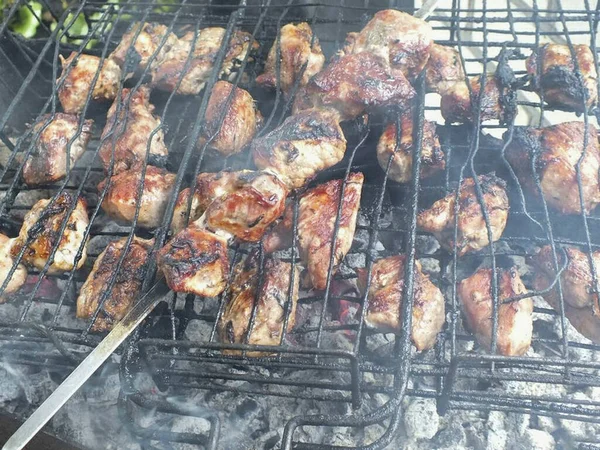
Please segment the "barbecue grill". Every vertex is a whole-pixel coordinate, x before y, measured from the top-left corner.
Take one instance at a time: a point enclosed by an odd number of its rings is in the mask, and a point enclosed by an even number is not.
[[[453,0],[451,9],[438,8],[428,19],[438,35],[436,42],[457,47],[469,76],[511,69],[521,87],[516,97],[502,99],[520,111],[505,124],[445,125],[438,119],[438,130],[447,162],[444,173],[423,181],[419,176],[420,144],[415,145],[413,180],[407,186],[392,182],[376,162],[375,147],[386,118],[375,115],[343,125],[349,145],[343,162],[319,175],[316,182],[345,176],[360,169],[366,176],[355,243],[337,275],[328,274],[327,290],[320,293],[304,292],[299,301],[307,320],[283,337],[279,346],[220,343],[215,328],[223,308],[221,299],[200,299],[170,292],[121,350],[121,411],[134,434],[145,440],[198,444],[208,448],[228,448],[230,427],[224,414],[197,402],[217,392],[266,397],[277,408],[278,402],[298,403],[298,413],[282,418],[282,448],[339,448],[303,439],[299,431],[306,427],[322,428],[379,426],[379,432],[351,448],[385,448],[393,439],[403,413],[403,399],[409,396],[435,398],[440,414],[453,409],[499,410],[599,423],[600,401],[582,401],[569,395],[543,396],[526,387],[535,382],[563,386],[567,392],[600,385],[600,362],[581,358],[579,350],[600,351],[600,347],[574,339],[565,316],[536,301],[535,317],[557,317],[558,330],[541,319],[534,324],[533,356],[509,357],[491,354],[473,345],[473,336],[464,331],[455,286],[459,280],[483,262],[493,268],[516,264],[525,267],[524,258],[546,243],[558,252],[560,244],[571,244],[589,252],[600,247],[600,218],[597,214],[563,217],[525,195],[504,156],[505,144],[498,138],[505,130],[511,135],[516,124],[540,125],[555,121],[558,113],[548,108],[540,98],[527,92],[524,59],[541,43],[551,39],[591,45],[597,65],[596,34],[600,16],[599,5],[570,10],[559,3],[554,10],[514,4],[467,7],[459,0]],[[64,181],[33,189],[20,180],[24,159],[33,149],[35,136],[22,124],[57,110],[58,55],[74,51],[107,57],[132,21],[158,21],[177,32],[213,26],[249,31],[263,47],[258,57],[245,56],[232,81],[250,90],[265,115],[264,134],[282,122],[291,107],[279,90],[274,94],[262,92],[254,83],[271,43],[278,40],[278,30],[288,22],[309,21],[329,57],[340,46],[347,31],[360,29],[379,8],[403,6],[395,3],[333,4],[185,2],[165,5],[154,1],[107,4],[85,0],[57,17],[58,27],[42,29],[43,38],[25,41],[8,31],[7,20],[0,26],[0,52],[11,62],[2,81],[17,84],[0,117],[0,139],[8,150],[1,174],[0,225],[6,234],[15,235],[23,215],[37,200],[68,191],[84,196],[88,202],[90,247],[86,269],[58,276],[47,273],[49,263],[13,301],[0,306],[0,345],[4,362],[41,366],[63,374],[73,368],[103,337],[90,331],[99,311],[87,322],[74,318],[74,304],[90,264],[111,239],[127,236],[156,237],[156,250],[165,242],[177,192],[201,172],[251,167],[247,152],[224,160],[204,148],[195,150],[211,88],[218,79],[216,70],[199,97],[183,97],[161,93],[152,98],[162,119],[170,154],[166,167],[177,173],[176,188],[162,226],[151,234],[133,225],[118,226],[103,215],[100,205],[107,190],[98,194],[96,186],[103,177],[97,154],[107,109],[88,100],[82,117],[96,120],[92,144]],[[463,179],[493,171],[508,182],[511,205],[509,223],[500,241],[476,254],[459,257],[438,247],[431,237],[415,229],[417,212],[455,189]],[[371,271],[374,258],[400,253],[407,253],[401,335],[396,336],[371,330],[364,325],[363,296],[337,289],[338,281],[353,278],[353,268],[365,266]],[[419,355],[410,347],[410,328],[414,263],[417,257],[446,296],[447,321],[434,349]],[[175,432],[158,426],[146,427],[138,420],[145,411],[207,419],[204,433]],[[439,99],[426,94],[422,76],[417,82],[416,124],[439,117]],[[358,308],[355,320],[345,324],[332,319],[331,308],[342,298]],[[90,31],[81,37],[68,31],[79,12],[90,18]],[[153,288],[155,267],[151,261],[146,268],[144,292]],[[234,263],[254,247],[246,244],[231,247]],[[283,256],[294,265],[300,261],[293,248]],[[126,82],[135,88],[141,86],[145,74]],[[596,117],[586,111],[580,120],[595,124]],[[414,142],[421,143],[421,126],[415,126]],[[271,356],[248,357],[250,351],[268,352]],[[82,40],[77,45],[60,42],[63,37]],[[493,283],[494,310],[497,314],[497,285]],[[223,354],[224,349],[242,350],[240,355]],[[473,117],[479,118],[479,104],[472,104]],[[152,382],[140,383],[141,376],[150,374]],[[216,66],[220,66],[225,53],[222,47]],[[10,20],[20,1],[7,13]]]

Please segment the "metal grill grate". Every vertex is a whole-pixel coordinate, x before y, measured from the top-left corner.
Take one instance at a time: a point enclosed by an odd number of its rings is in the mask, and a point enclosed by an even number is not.
[[[582,402],[563,395],[553,397],[508,393],[503,384],[552,383],[572,389],[600,385],[600,363],[576,357],[572,349],[600,350],[596,345],[575,342],[569,337],[567,319],[549,308],[535,308],[535,316],[558,316],[560,327],[558,336],[535,327],[532,346],[548,356],[503,357],[471,349],[472,336],[462,330],[456,290],[463,264],[488,263],[492,268],[531,254],[537,246],[568,244],[590,251],[600,247],[599,216],[563,217],[551,211],[545,203],[528,202],[504,156],[504,144],[496,138],[506,129],[511,135],[517,123],[536,125],[561,120],[536,97],[520,91],[516,103],[520,113],[505,126],[494,124],[437,127],[448,163],[444,175],[423,181],[416,175],[407,187],[389,181],[374,159],[374,148],[382,130],[382,119],[372,116],[367,123],[353,122],[344,127],[349,146],[343,162],[319,176],[319,180],[346,177],[351,171],[362,170],[366,175],[357,240],[338,276],[330,276],[324,293],[298,300],[316,319],[308,326],[294,329],[281,346],[225,345],[216,340],[216,324],[222,312],[222,301],[170,294],[126,346],[122,361],[122,412],[132,421],[137,409],[157,410],[174,415],[209,416],[210,430],[202,435],[143,428],[133,420],[132,429],[144,439],[189,442],[216,449],[222,418],[183,401],[174,403],[165,397],[187,399],[202,392],[227,391],[279,398],[309,400],[319,404],[345,404],[353,408],[350,414],[311,415],[307,410],[288,420],[283,437],[284,448],[329,448],[293,439],[301,426],[350,427],[384,424],[383,432],[370,448],[382,448],[392,440],[401,414],[401,399],[406,395],[437,398],[440,413],[452,409],[503,410],[598,422],[600,402]],[[92,38],[104,36],[91,52],[105,58],[118,42],[131,20],[163,22],[173,31],[223,25],[230,33],[236,26],[250,32],[267,50],[283,24],[301,20],[310,22],[328,54],[340,46],[346,32],[360,29],[380,6],[375,4],[337,6],[325,5],[235,5],[183,3],[157,13],[154,2],[132,2],[116,5],[85,2],[67,12],[100,13],[86,36],[69,36],[82,39],[80,53]],[[362,311],[356,324],[332,323],[328,306],[341,298],[361,305],[366,299],[336,292],[335,280],[350,276],[350,266],[359,260],[370,272],[374,258],[406,252],[406,292],[412,293],[414,258],[427,259],[440,267],[431,278],[446,293],[447,323],[434,349],[420,356],[411,352],[410,335],[405,331],[381,348],[382,336],[365,327]],[[530,51],[549,39],[591,45],[597,63],[595,40],[599,15],[598,6],[578,10],[530,8],[514,7],[509,0],[503,7],[469,9],[456,0],[451,9],[438,9],[429,20],[436,32],[448,36],[436,42],[458,47],[467,74],[492,73],[503,50],[517,78],[525,76],[524,61]],[[0,306],[0,334],[2,354],[8,362],[44,365],[55,371],[73,366],[101,337],[89,332],[93,322],[75,321],[73,309],[77,290],[86,277],[76,270],[57,278],[47,274],[47,266],[30,292],[13,304]],[[477,254],[458,257],[443,250],[432,251],[419,244],[423,234],[416,230],[416,212],[454,190],[464,178],[494,171],[509,183],[511,206],[509,223],[499,243]],[[55,113],[58,55],[68,53],[69,45],[59,43],[71,20],[65,12],[54,31],[46,30],[51,39],[23,44],[1,25],[0,34],[31,67],[30,71],[14,68],[21,76],[12,104],[0,116],[0,138],[12,151],[0,179],[3,196],[0,211],[3,227],[12,233],[37,192],[20,183],[18,156],[33,151],[27,135],[15,133],[15,117],[24,114],[20,106],[35,97],[45,101],[34,114]],[[248,166],[246,157],[218,161],[204,149],[193,152],[208,98],[204,93],[196,98],[182,99],[168,94],[154,101],[164,122],[170,154],[169,168],[178,172],[177,190],[202,170]],[[96,196],[96,185],[103,174],[96,157],[100,137],[95,135],[88,153],[61,184],[47,187],[51,196],[65,190],[83,194],[88,199],[90,218],[89,236],[101,251],[107,237],[145,235],[136,226],[116,228],[105,220],[98,207],[106,191]],[[418,81],[418,124],[425,118],[443,123],[439,115],[439,97],[425,95],[422,80]],[[279,91],[269,100],[265,132],[282,122],[289,108]],[[224,356],[221,349],[268,350],[273,357],[256,358]],[[250,80],[244,84],[254,95],[254,77],[262,66],[260,61],[244,60],[242,67]],[[164,396],[137,387],[137,374],[149,372]],[[88,101],[83,116],[94,118],[101,129],[106,111]],[[60,293],[55,299],[42,297],[43,280],[56,280]],[[412,294],[407,294],[402,309],[403,330],[410,330]],[[157,249],[167,236],[165,224],[155,232]],[[249,251],[248,245],[232,248],[236,261]],[[147,268],[146,290],[152,285],[153,264]],[[387,400],[376,407],[370,400],[379,393]],[[582,121],[595,123],[596,118],[584,112]],[[204,92],[209,92],[216,79],[215,71]],[[492,282],[497,315],[497,281]],[[295,265],[298,257],[293,250],[287,257]],[[416,126],[415,142],[420,142],[421,127]],[[414,387],[417,379],[431,388]],[[414,163],[413,175],[419,174],[419,163]],[[479,116],[479,105],[473,105],[475,118]],[[133,86],[140,87],[142,78],[134,79]],[[417,144],[415,162],[422,151]],[[90,262],[100,251],[91,251]]]

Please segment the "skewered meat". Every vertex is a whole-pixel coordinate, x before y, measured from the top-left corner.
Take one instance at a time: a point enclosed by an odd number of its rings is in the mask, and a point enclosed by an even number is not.
[[[127,249],[122,263],[116,275],[114,283],[91,329],[97,332],[108,331],[126,315],[133,305],[140,292],[146,273],[149,254],[154,244],[154,240],[146,240],[134,236],[131,244]],[[76,314],[79,319],[91,319],[98,308],[111,279],[115,274],[118,263],[123,254],[128,238],[126,237],[119,240],[111,242],[97,258],[91,271],[81,289],[78,297]]]
[[[8,237],[3,234],[0,234],[0,287],[5,282],[14,264],[14,258],[11,254],[12,247],[15,240]],[[23,264],[19,263],[7,284],[6,287],[0,296],[0,304],[6,302],[6,296],[15,292],[18,291],[25,282],[27,277],[27,270]]]
[[[279,127],[269,133],[254,140],[251,145],[251,149],[255,165],[260,169],[275,171],[290,189],[296,189],[305,185],[319,172],[333,166],[342,160],[346,149],[346,140],[339,124],[339,116],[332,110],[309,110],[293,115],[285,120]]]
[[[138,197],[138,191],[141,180],[141,168],[127,170],[102,181],[98,186],[98,191],[102,193],[108,181],[109,185],[102,206],[105,212],[112,218],[128,223],[132,223],[134,219]],[[144,180],[144,184],[137,225],[146,228],[157,228],[162,222],[164,212],[173,189],[176,176],[162,169],[147,165]]]
[[[422,230],[433,233],[443,247],[451,251],[456,250],[459,257],[470,251],[480,250],[489,244],[488,233],[481,206],[476,196],[475,183],[473,177],[464,180],[459,188],[458,204],[457,233],[457,242],[454,246],[455,202],[456,193],[452,192],[445,197],[435,202],[432,207],[420,213],[417,219],[417,224]],[[491,174],[477,176],[480,186],[491,232],[493,243],[501,237],[507,222],[509,207],[505,181]]]
[[[564,267],[560,275],[560,280],[564,303],[564,312],[569,321],[582,335],[596,343],[600,343],[600,314],[598,306],[598,295],[594,286],[591,268],[589,260],[589,255],[574,247],[564,247],[566,262],[562,251],[557,248],[557,259],[559,271]],[[557,274],[554,269],[551,246],[544,246],[531,260],[533,266],[537,269],[533,281],[534,290],[542,291],[550,288],[557,278]],[[553,288],[543,295],[544,299],[560,314],[560,297],[557,283]],[[595,251],[592,255],[596,271],[600,271],[600,251]]]
[[[400,11],[389,9],[377,12],[365,27],[359,33],[349,33],[342,54],[356,54],[366,52],[373,53],[385,59],[394,72],[401,71],[407,79],[415,79],[424,68],[429,58],[431,47],[433,43],[432,37],[433,31],[428,23],[420,19]]]
[[[152,66],[156,65],[173,46],[177,43],[177,39],[176,35],[168,31],[168,27],[164,25],[155,23],[145,23],[135,22],[123,36],[120,43],[110,56],[123,70],[127,61],[128,65],[136,62],[135,66],[132,65],[128,66],[143,72],[147,67],[153,54]],[[164,44],[160,45],[164,38]],[[127,59],[131,57],[131,62]]]
[[[269,172],[253,171],[243,171],[235,179],[233,189],[229,192],[215,199],[207,208],[203,217],[204,222],[209,229],[225,231],[244,241],[254,242],[259,241],[269,226],[283,213],[288,190],[281,180],[275,175]]]
[[[527,59],[526,64],[528,73],[533,76],[533,87],[539,92],[543,91],[544,99],[550,106],[567,107],[579,112],[589,108],[597,103],[597,74],[593,54],[589,46],[585,45],[573,45],[574,53],[574,59],[568,45],[560,44],[546,44],[536,51]],[[574,63],[575,59],[577,62],[577,71]],[[580,72],[581,80],[577,73]]]
[[[42,116],[33,127],[33,134],[41,133],[36,141],[34,149],[25,163],[23,169],[23,176],[25,183],[31,186],[55,182],[65,177],[68,170],[72,169],[75,163],[85,151],[91,136],[91,131],[93,120],[83,120],[81,131],[78,135],[79,121],[78,116],[62,113],[55,113],[54,118],[49,114]]]
[[[175,234],[184,228],[190,223],[201,217],[212,202],[216,199],[234,191],[239,184],[238,178],[250,175],[253,171],[247,170],[239,171],[223,171],[215,173],[201,173],[197,177],[188,220],[186,218],[191,188],[186,188],[180,192],[176,202],[171,227],[171,231]]]
[[[114,100],[117,94],[121,76],[121,71],[118,65],[111,59],[105,59],[100,67],[100,58],[96,56],[83,54],[78,55],[74,52],[66,59],[59,54],[63,70],[58,82],[58,98],[63,108],[66,113],[77,114],[83,110],[96,73],[100,68],[100,73],[92,91],[91,98],[96,101],[109,101]]]
[[[400,118],[400,143],[397,142],[397,125],[394,121],[386,127],[377,146],[377,157],[380,167],[385,171],[391,158],[392,160],[388,174],[389,178],[400,183],[407,183],[412,179],[413,141],[413,119],[410,114],[403,114]],[[424,120],[423,125],[421,145],[421,163],[420,174],[423,179],[445,169],[445,156],[440,145],[435,122]]]
[[[263,121],[261,113],[257,108],[251,95],[246,91],[233,85],[226,81],[218,81],[214,86],[207,106],[203,130],[198,142],[199,149],[208,141],[208,146],[226,156],[241,152],[251,142]]]
[[[462,65],[459,52],[454,48],[433,43],[430,49],[430,56],[426,66],[426,84],[429,91],[436,92],[443,95],[453,87],[456,83],[463,83],[466,79]]]
[[[399,334],[401,330],[401,305],[403,300],[405,279],[404,275],[406,259],[404,254],[376,260],[373,265],[367,299],[367,309],[365,317],[365,324],[382,332],[388,332]],[[430,349],[435,344],[437,335],[441,330],[445,320],[445,309],[444,298],[441,292],[422,271],[420,261],[415,261],[411,335],[412,342],[419,351]],[[367,288],[368,273],[366,269],[357,269],[359,291],[364,295]]]
[[[60,194],[52,205],[50,205],[51,200],[40,199],[25,216],[19,235],[16,239],[11,250],[11,256],[16,257],[24,246],[28,245],[23,256],[23,262],[36,268],[42,270],[49,258],[53,248],[58,247],[47,273],[53,274],[70,271],[74,268],[78,269],[82,267],[87,257],[87,244],[84,240],[85,231],[89,223],[85,200],[75,197],[70,193],[65,191]],[[66,223],[63,233],[58,234],[65,219]],[[67,219],[66,215],[70,207],[75,207]],[[75,261],[77,253],[81,250],[80,260]],[[28,237],[33,240],[27,245]]]
[[[357,117],[366,111],[370,111],[374,109],[391,107],[406,109],[416,94],[409,82],[399,71],[392,73],[386,61],[380,56],[367,52],[343,56],[330,64],[323,70],[315,75],[297,94],[293,107],[293,113],[297,114],[301,111],[313,108],[334,108],[339,112],[342,120],[349,120]]]
[[[195,38],[195,32],[188,32],[173,45],[153,67],[152,74],[152,86],[165,91],[171,92],[177,89],[177,93],[183,95],[197,95],[204,87],[212,72],[226,32],[223,28],[214,27],[200,30]],[[244,58],[247,52],[258,49],[258,45],[249,33],[238,31],[234,31],[231,37],[222,66],[219,70],[220,78],[229,75]],[[181,79],[181,85],[177,86]]]
[[[536,177],[539,177],[541,192],[548,204],[564,214],[581,214],[580,195],[576,172],[580,172],[584,211],[589,214],[600,202],[599,172],[600,168],[600,153],[596,128],[590,124],[586,130],[584,122],[568,122],[543,128],[523,127],[515,127],[511,141],[506,150],[506,158],[514,170],[521,184],[532,194],[538,197],[540,193],[536,184]],[[535,162],[535,175],[532,171],[532,158]],[[505,140],[509,137],[505,132]]]
[[[287,333],[294,327],[299,285],[299,268],[276,259],[266,258],[262,272],[260,270],[258,255],[255,251],[245,260],[238,263],[234,271],[233,281],[227,295],[224,311],[219,321],[218,330],[220,341],[229,344],[243,344],[247,338],[247,343],[251,345],[280,345],[286,312],[290,311],[286,329]],[[249,330],[250,321],[255,304],[257,308],[253,328]],[[264,352],[247,352],[248,357],[258,357],[268,355]],[[226,350],[225,354],[240,354],[240,351]],[[291,279],[293,273],[293,283]]]
[[[129,89],[123,89],[120,98],[114,102],[108,112],[107,121],[101,139],[102,143],[99,153],[100,158],[107,174],[112,166],[112,175],[137,166],[145,161],[149,145],[149,163],[160,166],[165,164],[168,153],[164,140],[164,133],[161,127],[161,120],[153,114],[154,106],[149,102],[150,90],[148,86],[140,86],[138,90],[133,92]]]
[[[309,79],[323,68],[325,60],[318,38],[314,35],[309,23],[304,22],[297,24],[287,24],[281,28],[279,39],[279,84],[281,91],[288,97],[297,82],[297,88],[306,85]],[[277,64],[277,40],[270,49],[263,74],[256,78],[256,82],[260,85],[270,88],[276,88],[278,83]]]
[[[465,82],[458,82],[451,85],[446,91],[442,93],[441,104],[441,113],[445,120],[450,123],[468,123],[474,120],[473,112],[477,110],[478,100],[480,93],[480,76],[472,77],[468,80],[473,94],[472,102],[469,92],[469,88]],[[480,116],[480,121],[493,120],[499,120],[504,123],[508,116],[501,98],[508,95],[510,89],[502,87],[494,76],[488,75],[485,82],[484,94],[481,101]]]
[[[510,356],[519,356],[525,354],[530,347],[533,329],[533,302],[531,297],[505,303],[505,301],[527,293],[516,268],[512,266],[510,270],[497,269],[498,291],[496,349],[501,355]],[[492,277],[493,273],[491,268],[485,268],[479,270],[458,284],[458,295],[460,299],[468,327],[474,334],[479,344],[489,351],[491,347],[493,315]]]
[[[229,267],[227,251],[227,240],[222,237],[203,228],[200,224],[194,222],[172,238],[158,253],[157,262],[159,268],[165,276],[169,288],[176,292],[181,292],[210,297],[218,295],[225,289]]]

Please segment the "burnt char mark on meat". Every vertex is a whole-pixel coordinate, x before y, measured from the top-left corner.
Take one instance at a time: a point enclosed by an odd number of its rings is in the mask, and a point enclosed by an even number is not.
[[[45,231],[50,231],[51,233],[50,240],[53,246],[60,237],[58,231],[46,230],[48,220],[53,216],[63,214],[72,205],[77,201],[71,193],[64,191],[66,192],[61,193],[54,203],[45,208],[38,220],[28,231],[28,239],[34,240],[38,237]]]
[[[553,66],[540,76],[539,84],[543,90],[559,89],[572,99],[573,102],[580,103],[584,103],[586,90],[583,85],[580,77],[570,67],[560,65],[562,66]]]
[[[499,101],[503,114],[503,123],[511,123],[514,119],[517,113],[517,95],[518,81],[512,69],[509,64],[510,58],[515,52],[515,50],[508,50],[504,47],[498,56],[498,65],[495,74],[495,79],[499,87]]]
[[[198,269],[215,262],[218,260],[222,251],[220,242],[213,242],[214,251],[198,251],[198,247],[193,239],[185,233],[179,233],[170,243],[172,251],[162,256],[162,264],[169,267],[181,277],[186,277],[194,274]]]

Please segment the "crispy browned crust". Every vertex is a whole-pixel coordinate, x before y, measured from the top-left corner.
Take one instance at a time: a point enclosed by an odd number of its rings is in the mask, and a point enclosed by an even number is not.
[[[392,160],[388,174],[389,178],[397,182],[406,183],[412,179],[413,145],[413,121],[410,114],[403,114],[400,121],[400,143],[397,142],[397,127],[395,122],[389,124],[384,130],[377,147],[377,156],[380,167],[385,171],[391,157]],[[420,174],[423,179],[445,169],[445,156],[441,148],[435,122],[424,120],[423,125],[423,131],[421,143],[421,163]]]
[[[600,202],[600,153],[597,130],[593,125],[588,125],[587,132],[584,122],[568,122],[543,128],[523,127],[515,127],[511,141],[506,149],[506,157],[516,174],[521,184],[532,194],[536,196],[540,195],[534,179],[539,176],[543,197],[552,207],[564,214],[581,214],[581,208],[577,169],[578,163],[582,189],[584,210],[589,214]],[[532,171],[532,157],[536,160],[535,176]]]
[[[589,259],[589,254],[580,250],[575,247],[565,247],[561,248],[556,248],[556,254],[559,271],[565,266],[560,275],[561,285],[564,301],[573,308],[586,308],[591,311],[600,316],[598,305],[598,295],[594,286],[592,269]],[[539,252],[531,258],[531,261],[538,271],[550,280],[553,281],[557,278],[557,274],[554,268],[551,245],[548,245],[541,248]],[[596,270],[600,272],[600,251],[592,252],[592,256]]]
[[[67,168],[67,149],[69,142],[73,139],[69,151],[69,167],[72,168],[75,163],[85,151],[91,136],[93,120],[87,119],[83,121],[81,132],[77,135],[79,124],[78,116],[59,112],[54,114],[50,121],[51,114],[42,115],[35,124],[32,131],[34,135],[41,131],[40,136],[36,141],[34,150],[23,166],[23,176],[25,183],[31,186],[55,182],[65,177]],[[47,121],[48,125],[41,132]]]
[[[152,77],[152,87],[171,92],[177,89],[177,93],[183,95],[196,95],[203,89],[213,70],[226,30],[217,26],[200,30],[196,39],[194,39],[194,32],[188,32],[153,66]],[[238,31],[234,31],[231,37],[225,58],[219,72],[221,76],[229,74],[233,69],[235,64],[241,61],[248,51],[252,52],[257,49],[258,45],[249,33]],[[180,78],[182,83],[177,88]]]
[[[114,284],[91,329],[96,332],[107,331],[120,321],[131,308],[139,295],[146,273],[149,255],[154,243],[154,239],[148,240],[134,237],[126,252],[124,259],[116,276]],[[117,267],[118,262],[122,256],[128,237],[111,242],[97,258],[91,271],[81,289],[78,297],[76,314],[79,319],[90,319],[98,308],[101,300]]]
[[[467,81],[470,83],[473,100],[472,102],[466,82],[459,82],[455,83],[442,94],[441,103],[441,113],[445,120],[450,123],[466,123],[473,122],[474,118],[473,114],[478,104],[480,93],[480,76],[474,76]],[[505,121],[505,113],[501,99],[508,94],[508,88],[502,88],[496,79],[492,74],[486,77],[484,94],[481,100],[480,117],[480,121],[495,120]]]
[[[162,271],[170,288],[176,292],[181,292],[210,297],[218,295],[225,289],[229,267],[227,251],[227,243],[225,239],[213,233],[194,224],[192,224],[180,232],[159,251],[157,259],[158,266]]]
[[[76,254],[82,244],[83,248],[81,258],[76,265],[78,269],[85,263],[87,242],[83,244],[85,230],[89,222],[85,199],[77,198],[65,190],[58,197],[52,206],[47,208],[51,200],[39,200],[26,215],[18,237],[17,237],[11,250],[12,257],[16,257],[27,242],[29,236],[33,239],[25,251],[22,261],[41,270],[46,263],[54,246],[58,246],[53,262],[49,269],[49,273],[57,273],[70,271],[73,267]],[[63,235],[58,235],[66,214],[73,203],[76,203],[75,208],[69,217]]]
[[[525,298],[517,301],[503,302],[507,300],[527,293],[516,268],[514,267],[508,270],[498,269],[498,308],[496,352],[506,356],[519,356],[525,354],[530,347],[531,343],[533,328],[532,314],[533,310],[533,302],[531,298]],[[457,289],[468,328],[473,332],[479,344],[489,351],[491,347],[493,312],[493,299],[491,291],[493,270],[485,267],[459,283]]]
[[[241,152],[251,142],[263,121],[261,113],[257,108],[250,93],[226,81],[218,81],[214,86],[207,106],[203,130],[198,141],[199,149],[208,141],[208,147],[217,151],[226,156]]]
[[[426,66],[426,83],[428,90],[442,94],[446,92],[453,84],[465,81],[465,74],[461,62],[459,52],[454,48],[433,43],[430,49],[430,56]]]
[[[295,324],[295,316],[299,285],[299,267],[294,267],[293,285],[291,291],[291,297],[288,296],[292,274],[292,264],[269,258],[265,259],[261,277],[258,256],[256,252],[236,265],[232,284],[229,289],[225,302],[225,307],[218,325],[218,333],[221,342],[232,344],[244,343],[247,338],[250,345],[280,345],[286,311],[289,310],[289,317],[286,330],[291,331]],[[250,320],[255,303],[257,309],[253,327],[248,337]],[[248,352],[247,356],[254,357],[267,356],[268,352]],[[224,354],[240,354],[240,351],[224,350]]]
[[[422,230],[433,233],[443,247],[450,251],[456,250],[458,255],[461,256],[470,251],[480,250],[489,244],[488,233],[481,206],[476,195],[474,178],[466,178],[461,185],[458,199],[457,242],[454,244],[455,201],[456,193],[452,192],[445,197],[435,202],[432,207],[418,214],[417,223]],[[491,231],[493,243],[501,237],[507,222],[509,207],[509,203],[506,191],[506,182],[492,174],[478,176]]]
[[[132,57],[138,59],[137,70],[142,71],[146,68],[152,56],[156,53],[152,65],[161,60],[165,55],[177,41],[177,36],[173,33],[168,31],[168,27],[164,25],[156,23],[137,22],[132,24],[128,31],[124,34],[117,48],[109,56],[123,69],[129,51]],[[166,36],[164,44],[158,49],[165,34]]]
[[[319,172],[333,166],[342,160],[346,149],[346,140],[339,123],[339,118],[335,112],[328,110],[309,110],[293,115],[285,120],[279,127],[269,133],[254,140],[251,145],[254,162],[259,169],[267,169],[276,172],[290,189],[296,189],[305,185]]]
[[[281,28],[279,40],[280,55],[279,70],[279,81],[281,90],[287,97],[297,82],[298,88],[304,86],[310,78],[320,71],[323,67],[325,60],[318,38],[314,36],[310,25],[305,22],[295,24],[287,24]],[[259,75],[256,80],[257,84],[273,89],[277,87],[277,41],[270,49],[263,74]]]
[[[278,176],[268,172],[256,171],[245,171],[239,173],[233,190],[210,203],[205,212],[205,222],[208,227],[215,230],[222,230],[232,234],[241,240],[254,242],[259,241],[271,223],[281,216],[285,207],[285,201],[288,194],[288,189]]]
[[[526,61],[527,71],[533,78],[532,85],[540,94],[543,90],[544,100],[551,106],[570,108],[580,112],[591,107],[597,103],[597,75],[593,53],[588,45],[573,45],[575,56],[574,59],[569,46],[564,44],[545,44],[539,50],[535,50]],[[583,83],[581,87],[575,66],[574,60],[576,60]]]
[[[324,290],[326,286],[327,276],[330,266],[330,260],[336,220],[344,180],[333,180],[317,186],[306,192],[300,200],[298,223],[298,238],[301,257],[306,264],[313,287],[318,290]],[[350,249],[353,241],[364,178],[363,173],[351,173],[347,180],[342,201],[338,232],[335,246],[332,269],[333,274],[337,271],[337,267]]]
[[[406,109],[416,94],[409,82],[400,71],[392,74],[386,61],[376,54],[365,52],[363,53],[346,55],[331,63],[327,67],[317,74],[298,92],[293,107],[294,114],[304,110],[316,108],[332,108],[338,111],[342,120],[349,120],[357,117],[364,112],[379,108],[394,107]]]
[[[58,98],[65,112],[76,114],[82,111],[86,103],[88,94],[97,71],[100,65],[100,58],[96,56],[72,52],[67,59],[59,55],[63,70],[58,82],[64,81],[58,89]],[[91,98],[97,101],[111,101],[116,97],[121,76],[121,71],[118,65],[111,59],[107,58],[104,61],[92,93]],[[69,68],[76,57],[78,58],[73,67]]]
[[[144,181],[142,197],[137,225],[146,228],[154,228],[160,225],[170,196],[173,190],[176,175],[168,172],[164,169],[151,166],[147,166]],[[142,172],[140,167],[130,170],[126,170],[110,178],[109,186],[102,204],[103,209],[111,218],[128,223],[134,222],[138,192]],[[106,178],[98,186],[98,191],[102,193],[107,182]]]
[[[161,120],[153,114],[154,106],[149,102],[150,90],[148,86],[142,85],[132,94],[129,89],[123,89],[120,98],[116,100],[108,111],[107,120],[101,139],[103,143],[99,151],[99,156],[107,174],[110,169],[113,156],[113,140],[114,142],[114,160],[112,174],[117,174],[122,171],[135,167],[145,162],[148,144],[150,148],[148,158],[150,163],[162,165],[166,162],[168,151],[164,142],[164,132],[161,127]],[[120,103],[120,110],[117,117],[117,110]]]
[[[357,33],[350,33],[340,54],[354,54],[367,52],[379,55],[383,57],[395,73],[400,72],[409,79],[415,79],[424,68],[430,56],[430,50],[433,43],[432,37],[433,31],[430,25],[421,19],[400,11],[392,9],[378,11],[362,30]]]
[[[367,299],[365,322],[368,326],[383,332],[388,332],[399,334],[401,330],[401,305],[404,293],[404,278],[406,255],[397,255],[381,259],[374,262],[371,274],[371,279]],[[445,309],[444,298],[440,290],[432,283],[427,275],[422,272],[420,263],[415,260],[415,273],[412,315],[411,339],[418,351],[426,350],[433,347],[445,321]],[[368,274],[366,269],[357,269],[359,291],[364,295],[367,287],[367,280]]]

